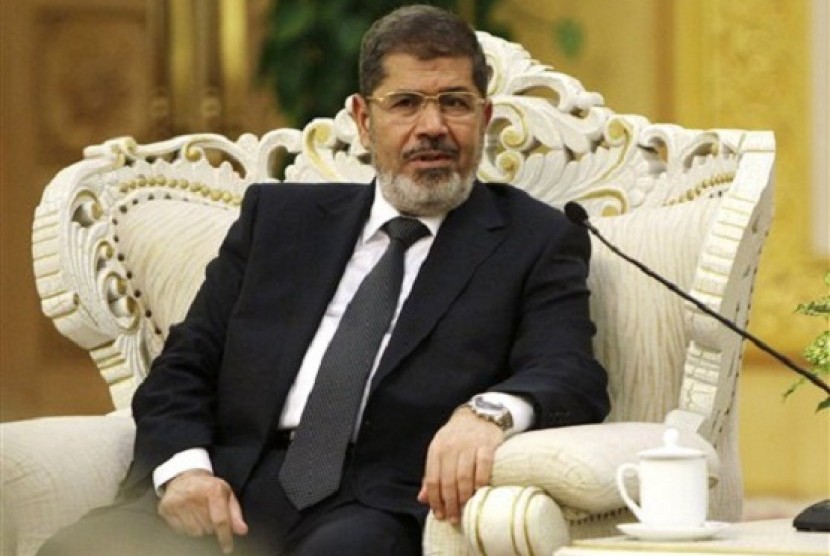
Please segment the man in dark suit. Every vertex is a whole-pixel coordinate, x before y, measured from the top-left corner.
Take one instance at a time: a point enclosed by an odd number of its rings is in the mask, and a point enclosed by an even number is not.
[[[134,459],[117,506],[94,512],[50,541],[41,554],[141,554],[231,551],[235,544],[258,554],[418,554],[426,511],[457,524],[464,503],[489,480],[494,452],[509,434],[532,428],[600,421],[608,411],[605,373],[593,358],[586,284],[590,243],[584,231],[568,223],[561,213],[507,185],[481,183],[474,180],[492,107],[486,97],[487,67],[471,28],[453,15],[430,6],[409,6],[380,19],[363,38],[360,91],[352,107],[362,143],[370,151],[378,178],[371,184],[254,185],[247,190],[238,221],[231,228],[184,322],[172,328],[166,346],[132,403],[137,427]],[[399,260],[391,304],[368,355],[360,348],[386,286],[374,281],[396,251]],[[344,376],[358,375],[356,390]]]

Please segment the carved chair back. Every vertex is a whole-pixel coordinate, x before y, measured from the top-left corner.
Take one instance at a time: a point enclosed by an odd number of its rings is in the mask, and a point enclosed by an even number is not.
[[[33,232],[34,266],[42,307],[61,332],[88,351],[110,388],[115,407],[125,408],[161,348],[169,326],[182,318],[228,226],[235,218],[244,189],[252,182],[279,181],[273,170],[286,161],[285,181],[369,181],[374,175],[347,106],[332,118],[319,118],[302,129],[278,129],[258,138],[245,134],[235,142],[214,134],[190,135],[142,146],[126,137],[86,149],[84,159],[60,172],[49,185],[36,211]],[[653,124],[641,116],[615,114],[597,93],[587,92],[577,80],[534,61],[521,46],[479,32],[492,73],[488,91],[495,107],[478,176],[483,180],[511,183],[555,207],[577,199],[587,210],[596,226],[623,248],[740,326],[746,324],[758,255],[771,220],[771,171],[775,148],[770,132],[687,130],[675,125]],[[609,371],[613,409],[610,420],[667,421],[698,430],[716,446],[734,452],[734,442],[725,440],[734,424],[732,411],[742,347],[740,339],[594,242],[591,276],[592,313],[599,330],[595,342],[597,354]]]

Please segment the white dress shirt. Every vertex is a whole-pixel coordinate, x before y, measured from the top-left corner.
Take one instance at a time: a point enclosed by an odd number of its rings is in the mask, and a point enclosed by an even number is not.
[[[377,184],[372,209],[336,291],[325,312],[317,331],[308,348],[294,383],[289,392],[279,420],[279,429],[293,429],[298,425],[324,354],[333,337],[345,310],[363,280],[383,255],[389,243],[389,238],[381,228],[390,220],[401,215],[383,197]],[[371,381],[390,338],[401,309],[410,292],[422,264],[426,258],[445,216],[418,218],[431,233],[415,242],[405,253],[404,274],[398,303],[389,328],[383,338],[365,387],[364,394],[355,428],[356,434],[366,402]],[[161,492],[161,487],[168,481],[184,471],[192,469],[202,469],[213,472],[208,452],[202,448],[193,448],[177,454],[154,470],[153,479],[157,492]],[[528,429],[534,417],[532,406],[521,397],[497,392],[486,392],[485,396],[491,401],[503,404],[511,413],[514,425],[506,434],[511,435]]]

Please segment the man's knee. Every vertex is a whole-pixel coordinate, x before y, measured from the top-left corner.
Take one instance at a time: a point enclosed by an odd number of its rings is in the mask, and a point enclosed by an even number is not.
[[[365,511],[353,511],[341,513],[323,521],[309,533],[292,554],[296,556],[364,556],[368,554],[393,554],[397,556],[416,556],[420,554],[421,538],[420,526],[415,519],[404,515],[395,515],[363,508]]]
[[[102,519],[96,515],[84,517],[78,522],[59,531],[53,536],[39,549],[37,556],[92,556],[112,554],[126,547],[113,545],[116,535],[124,545],[129,542],[128,528],[115,525],[114,529],[109,528],[110,519]]]
[[[328,527],[314,533],[302,543],[298,551],[292,552],[292,556],[365,556],[371,554],[393,554],[397,556],[416,556],[420,552],[416,548],[421,544],[408,535],[401,535],[396,532],[382,531],[369,531],[365,530],[361,532],[349,530],[348,536],[344,536],[341,531],[335,531]]]
[[[130,556],[165,555],[206,554],[202,541],[178,535],[161,519],[152,512],[143,511],[128,507],[115,507],[96,510],[86,516],[76,523],[61,530],[46,542],[38,552],[37,556]]]
[[[37,553],[37,556],[80,556],[83,554],[90,554],[89,549],[87,545],[88,541],[79,536],[72,534],[70,528],[59,532],[47,540],[45,544],[41,546]]]

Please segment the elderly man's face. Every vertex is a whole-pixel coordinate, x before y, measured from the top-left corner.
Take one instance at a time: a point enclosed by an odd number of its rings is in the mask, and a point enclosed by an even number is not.
[[[472,79],[472,61],[464,57],[451,57],[422,60],[408,54],[394,53],[386,56],[383,61],[386,76],[369,98],[356,97],[353,109],[362,144],[371,152],[383,196],[402,213],[423,216],[441,214],[453,209],[468,197],[482,153],[483,134],[492,112],[490,102],[480,98]],[[401,93],[415,93],[443,96],[426,99],[421,96]]]

